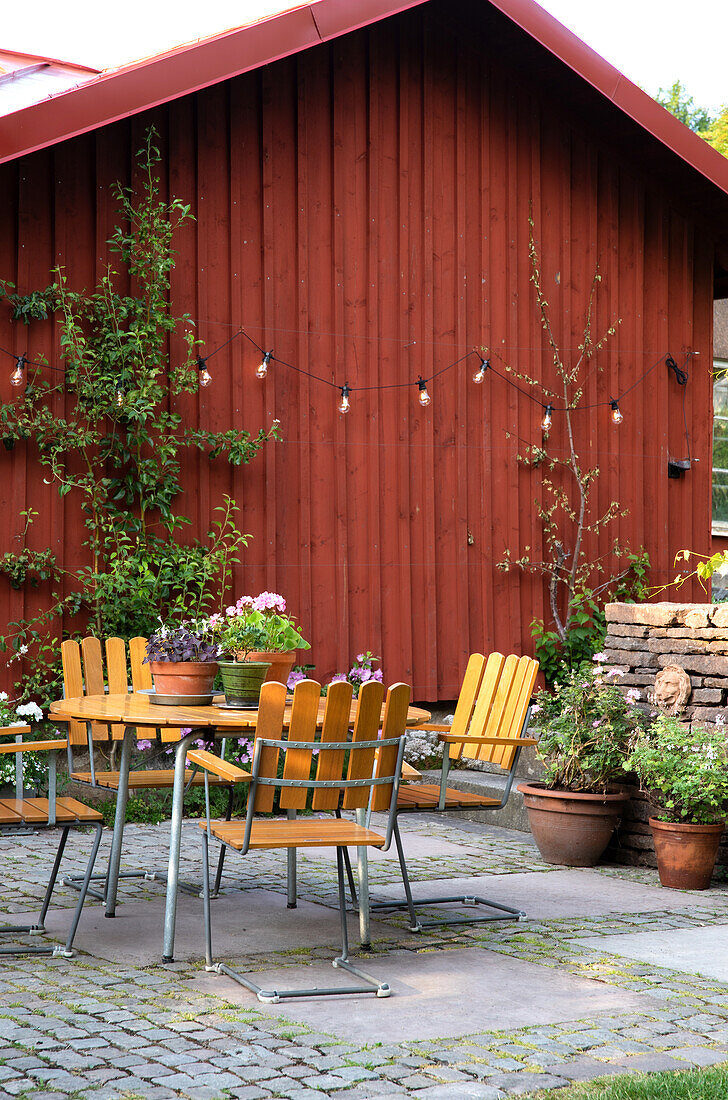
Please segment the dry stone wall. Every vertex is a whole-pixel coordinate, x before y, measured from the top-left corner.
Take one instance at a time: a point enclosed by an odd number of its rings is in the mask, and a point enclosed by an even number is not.
[[[691,692],[680,717],[687,721],[715,722],[716,718],[726,719],[725,707],[728,702],[728,604],[678,604],[674,603],[632,604],[614,604],[606,605],[607,632],[604,648],[610,667],[617,667],[623,674],[619,680],[620,686],[638,688],[647,694],[654,691],[656,675],[666,666],[679,666],[690,677]]]
[[[690,693],[678,716],[686,722],[714,723],[717,718],[727,719],[728,687],[728,604],[690,604],[656,603],[652,604],[610,604],[606,606],[607,632],[604,648],[609,667],[616,667],[624,674],[618,679],[621,688],[636,687],[642,691],[644,698],[654,692],[656,676],[667,666],[679,666],[690,678]],[[620,863],[656,866],[654,847],[648,821],[650,810],[644,795],[634,786],[630,791],[631,798],[619,828],[605,857]],[[728,834],[724,832],[718,855],[718,864],[728,865]]]

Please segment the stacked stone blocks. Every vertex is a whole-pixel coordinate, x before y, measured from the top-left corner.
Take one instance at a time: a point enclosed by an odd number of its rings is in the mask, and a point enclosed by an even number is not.
[[[614,603],[606,605],[607,633],[604,646],[610,666],[618,668],[623,674],[619,681],[621,687],[640,687],[645,693],[653,691],[656,673],[668,665],[678,665],[690,676],[692,691],[688,704],[681,716],[685,721],[712,722],[725,717],[725,708],[728,703],[728,604],[679,604],[675,603],[631,604]]]
[[[609,663],[604,667],[616,667],[623,673],[618,682],[621,688],[638,687],[643,693],[643,698],[653,691],[656,674],[668,665],[678,665],[689,675],[692,691],[686,707],[680,712],[680,718],[687,722],[711,723],[728,717],[725,709],[728,702],[728,604],[681,604],[664,602],[651,604],[610,604],[606,606],[607,632],[604,648]],[[651,808],[637,787],[629,788],[631,800],[608,851],[607,858],[621,863],[656,866],[654,847],[648,823]],[[724,833],[718,855],[718,864],[728,865],[728,836]]]

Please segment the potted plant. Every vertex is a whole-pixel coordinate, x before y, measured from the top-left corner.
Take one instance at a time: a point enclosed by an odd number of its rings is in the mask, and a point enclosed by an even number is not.
[[[617,671],[585,664],[571,670],[566,680],[556,684],[553,691],[540,691],[533,709],[538,712],[541,734],[536,751],[543,765],[545,776],[543,781],[520,784],[517,789],[523,794],[532,833],[545,862],[575,866],[593,866],[604,852],[619,821],[628,795],[615,784],[624,775],[623,766],[631,737],[645,720],[636,703],[639,692],[630,691],[627,699],[616,685]]]
[[[149,664],[157,694],[202,695],[211,693],[217,672],[219,648],[214,638],[210,620],[204,619],[191,622],[183,622],[176,626],[161,625],[147,640],[145,663]]]
[[[271,679],[286,684],[293,665],[297,648],[310,648],[296,627],[294,619],[286,613],[286,604],[283,596],[270,592],[263,592],[255,597],[243,596],[222,614],[212,616],[210,621],[221,653],[229,656],[229,660],[221,660],[220,665],[226,697],[231,702],[228,685],[238,701],[242,698],[253,702],[254,685],[259,673],[254,671],[253,666],[266,665],[259,684]],[[247,686],[243,696],[233,682],[239,684],[244,680]]]
[[[663,886],[684,889],[705,889],[709,886],[725,821],[725,806],[728,801],[728,756],[724,731],[719,725],[715,730],[683,724],[676,717],[660,714],[650,726],[635,737],[629,754],[623,765],[625,770],[635,772],[655,812],[648,820],[654,839],[660,881]]]

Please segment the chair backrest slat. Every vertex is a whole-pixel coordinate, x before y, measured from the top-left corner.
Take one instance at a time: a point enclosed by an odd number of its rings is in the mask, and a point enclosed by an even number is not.
[[[283,726],[286,699],[286,686],[275,681],[262,684],[255,734],[256,739],[282,740]],[[277,748],[266,746],[262,748],[258,776],[266,778],[276,778],[280,752]],[[273,809],[275,789],[273,786],[256,786],[254,810],[259,813],[269,813]]]
[[[306,679],[295,685],[288,736],[289,741],[310,742],[312,748],[300,749],[286,750],[283,778],[293,780],[309,780],[311,776],[311,768],[314,748],[321,688],[318,682]],[[306,805],[307,792],[306,788],[281,788],[280,803],[281,809],[304,809]]]
[[[128,678],[126,645],[123,639],[118,637],[113,637],[106,640],[105,645],[107,676],[109,694],[126,694],[128,690]],[[119,723],[111,723],[111,735],[114,740],[123,740],[124,734],[124,725]]]
[[[538,662],[529,657],[510,654],[507,658],[498,653],[493,653],[488,657],[468,736],[482,736],[490,738],[505,738],[518,737],[521,733],[538,671]],[[498,745],[470,743],[463,745],[463,756],[495,764],[506,770],[511,769],[517,748],[504,744]]]
[[[486,657],[479,653],[475,653],[470,656],[467,664],[452,723],[451,732],[457,735],[465,735],[468,731],[483,677],[486,664]],[[449,747],[449,755],[452,760],[460,759],[463,748],[462,744],[453,743]]]
[[[410,685],[400,682],[388,688],[382,729],[382,739],[400,738],[406,732],[407,716],[411,692]],[[384,746],[378,753],[376,773],[377,777],[394,776],[397,770],[398,745]],[[375,787],[372,802],[372,809],[376,811],[389,811],[392,795],[392,782]]]
[[[353,734],[353,743],[376,740],[382,717],[382,706],[384,699],[384,687],[382,683],[371,680],[362,685],[359,696]],[[362,749],[350,754],[347,776],[349,780],[369,779],[374,773],[375,749]],[[364,787],[359,788],[354,787],[345,789],[342,809],[354,809],[368,807],[370,788]]]
[[[82,697],[84,693],[80,648],[77,641],[69,639],[61,643],[61,650],[65,697],[70,698]],[[87,744],[86,723],[72,718],[68,723],[68,737],[71,745],[83,745]]]
[[[103,695],[105,691],[105,685],[101,641],[92,635],[82,639],[81,646],[83,661],[85,695]],[[93,740],[102,742],[110,740],[110,729],[107,723],[92,721],[91,726]]]
[[[346,681],[340,681],[329,684],[327,695],[321,734],[321,743],[332,742],[345,742],[348,736],[353,690],[352,685]],[[344,750],[333,750],[322,753],[318,756],[316,779],[322,781],[332,781],[341,780],[344,772]],[[339,804],[340,790],[336,788],[314,790],[312,805],[312,810],[321,810],[332,811],[337,809]]]
[[[137,692],[143,690],[150,690],[153,686],[153,682],[149,663],[145,663],[147,638],[139,636],[129,640],[129,648],[132,684],[132,691]],[[162,742],[178,742],[181,737],[181,728],[163,727],[158,732],[161,737]]]
[[[144,662],[146,655],[146,647],[147,639],[142,637],[135,637],[130,639],[129,644],[132,684],[134,693],[143,689],[150,690],[153,685],[149,664]]]

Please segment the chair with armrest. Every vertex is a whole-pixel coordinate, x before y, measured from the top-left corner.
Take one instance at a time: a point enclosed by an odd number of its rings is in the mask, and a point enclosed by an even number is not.
[[[509,798],[521,749],[538,742],[526,736],[530,714],[530,702],[539,667],[538,662],[526,656],[508,655],[493,652],[487,659],[481,654],[474,654],[469,658],[452,725],[423,724],[416,728],[437,732],[443,745],[443,761],[439,783],[403,782],[399,789],[393,832],[399,858],[406,898],[372,903],[371,910],[408,909],[412,932],[442,924],[473,923],[522,918],[523,912],[501,903],[475,896],[455,896],[413,899],[398,822],[399,815],[405,813],[425,813],[473,810],[496,811],[504,808]],[[461,791],[447,785],[451,762],[464,758],[485,762],[495,766],[505,777],[505,785],[500,799]],[[475,916],[453,914],[441,919],[418,920],[416,907],[438,905],[443,903],[456,903],[460,905],[481,905],[495,911]]]
[[[76,827],[92,825],[96,829],[85,873],[80,884],[80,894],[71,922],[65,946],[27,946],[0,948],[0,956],[11,956],[28,954],[72,957],[74,940],[98,852],[102,831],[103,820],[101,814],[73,798],[56,796],[57,764],[57,752],[66,748],[66,740],[55,740],[0,743],[0,755],[15,754],[18,762],[15,798],[0,798],[0,831],[6,838],[12,838],[13,832],[30,827],[33,831],[58,828],[61,834],[55,858],[37,923],[29,925],[6,925],[0,927],[0,933],[14,935],[42,933],[45,929],[45,921],[70,829]],[[48,798],[24,797],[22,778],[22,754],[32,752],[49,752],[49,781]],[[30,726],[0,728],[0,735],[30,733]]]
[[[406,684],[395,685],[388,690],[381,741],[378,737],[383,695],[382,685],[371,681],[361,688],[353,740],[348,738],[352,685],[342,681],[329,686],[320,741],[314,742],[313,735],[302,739],[282,738],[286,687],[271,681],[262,687],[252,769],[249,773],[225,763],[207,752],[191,751],[190,758],[206,772],[250,785],[246,821],[215,822],[210,819],[207,787],[208,810],[206,820],[199,823],[203,831],[203,856],[206,970],[227,975],[256,994],[261,1002],[274,1003],[289,998],[373,993],[383,998],[391,993],[387,984],[361,971],[349,958],[343,852],[349,846],[371,846],[386,849],[391,839],[404,744],[404,732],[410,691]],[[361,980],[354,986],[304,989],[266,989],[222,962],[213,963],[208,861],[208,845],[213,838],[244,856],[257,850],[336,847],[342,953],[332,962]],[[315,720],[321,685],[309,680],[296,684],[292,708],[299,716],[298,729]],[[333,811],[367,809],[387,813],[386,829],[381,833],[347,819],[329,816]],[[273,811],[275,789],[280,790],[278,808],[288,816],[261,819],[254,815]],[[313,812],[326,812],[326,817],[295,818],[296,813],[309,806]],[[283,757],[282,775],[279,779],[279,760]],[[315,759],[315,779],[310,778]]]
[[[174,769],[128,769],[128,787],[119,781],[129,762],[119,770],[111,770],[97,760],[97,749],[112,750],[121,744],[122,754],[131,752],[131,746],[123,724],[68,720],[68,770],[70,778],[82,784],[117,791],[115,841],[110,859],[121,847],[128,791],[151,790],[172,790],[174,783]],[[61,646],[65,698],[104,694],[107,688],[110,694],[126,694],[129,689],[126,642],[118,637],[107,638],[102,649],[101,639],[90,636],[81,641],[65,640]],[[133,691],[152,685],[148,665],[142,664],[147,640],[139,637],[130,640],[129,647]],[[88,750],[89,770],[80,770],[74,765],[73,750],[82,747]],[[187,787],[204,785],[203,775],[194,767],[185,771]],[[121,873],[120,878],[148,877],[153,878],[165,877],[163,872],[132,871]],[[228,790],[227,817],[232,810],[233,786],[216,776],[211,782]],[[163,741],[179,741],[180,729],[161,730]],[[77,887],[80,876],[65,876],[64,884]],[[223,870],[221,862],[216,877],[216,890]],[[93,878],[105,881],[108,874],[99,874]],[[93,896],[103,899],[103,895],[91,890]]]

